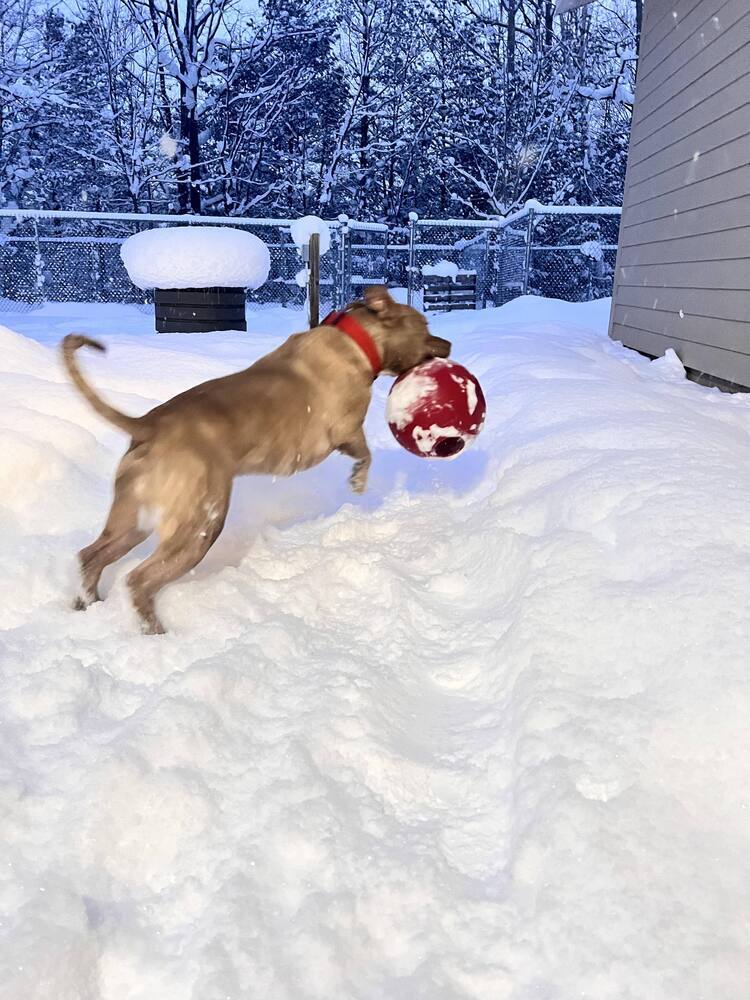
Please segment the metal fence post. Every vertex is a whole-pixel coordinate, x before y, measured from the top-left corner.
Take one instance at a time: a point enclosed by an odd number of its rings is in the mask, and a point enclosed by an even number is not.
[[[494,261],[494,268],[496,277],[496,281],[494,293],[492,300],[493,306],[499,306],[504,304],[505,289],[506,281],[506,238],[505,227],[498,229],[497,238],[497,243]]]
[[[35,288],[34,301],[38,301],[43,299],[42,290],[44,283],[44,277],[42,269],[42,262],[39,237],[38,224],[38,220],[35,216],[33,220],[34,237],[35,255],[34,260]]]
[[[387,288],[389,283],[389,253],[391,230],[390,226],[388,226],[385,233],[385,236],[383,252],[383,272],[384,282]]]
[[[409,243],[407,273],[407,304],[412,306],[414,296],[416,276],[416,233],[418,221],[418,214],[412,210],[409,214]]]
[[[349,219],[346,214],[340,214],[338,218],[338,259],[336,291],[337,297],[336,308],[343,308],[347,305],[350,298],[351,278],[349,271],[351,261],[348,251]]]
[[[483,259],[482,268],[481,283],[479,291],[480,308],[487,308],[487,303],[491,296],[494,270],[493,264],[495,241],[496,243],[497,233],[495,229],[488,229],[486,235],[485,251]]]
[[[530,272],[531,271],[533,247],[534,229],[534,219],[535,213],[533,208],[529,208],[528,217],[525,259],[523,279],[522,294],[527,295],[529,290]]]

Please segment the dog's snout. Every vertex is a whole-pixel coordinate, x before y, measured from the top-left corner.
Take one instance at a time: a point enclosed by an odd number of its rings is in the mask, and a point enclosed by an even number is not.
[[[442,338],[430,336],[429,347],[433,357],[440,358],[445,358],[449,357],[452,347],[451,342]]]

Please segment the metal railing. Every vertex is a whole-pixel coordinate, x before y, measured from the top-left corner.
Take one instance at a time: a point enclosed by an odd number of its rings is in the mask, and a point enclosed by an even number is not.
[[[331,248],[320,261],[320,297],[323,307],[340,307],[360,295],[366,284],[386,283],[404,288],[407,300],[421,307],[425,273],[469,272],[477,275],[477,308],[499,305],[518,295],[530,293],[579,301],[611,294],[620,217],[620,208],[543,206],[531,201],[525,208],[502,220],[421,220],[412,212],[406,228],[353,220],[343,216],[330,222]],[[119,255],[124,239],[145,228],[169,225],[226,225],[245,228],[265,241],[271,256],[271,271],[265,284],[248,295],[248,304],[253,308],[270,303],[302,308],[306,297],[296,278],[303,265],[301,255],[290,234],[292,220],[1,209],[0,214],[0,311],[32,309],[46,301],[71,301],[150,304],[153,297],[132,285]]]

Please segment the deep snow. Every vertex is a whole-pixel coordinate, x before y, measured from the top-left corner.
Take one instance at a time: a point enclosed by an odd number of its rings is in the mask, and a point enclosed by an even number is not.
[[[0,997],[4,1000],[399,1000],[737,1000],[750,983],[750,764],[748,614],[750,400],[688,384],[675,357],[651,363],[606,339],[607,302],[578,306],[526,298],[494,311],[431,318],[434,331],[453,340],[455,358],[480,377],[488,405],[486,428],[471,450],[450,464],[422,461],[398,449],[384,421],[388,379],[380,379],[367,426],[375,455],[369,493],[360,501],[345,491],[350,463],[340,457],[291,480],[240,481],[226,530],[202,566],[159,598],[169,636],[140,637],[122,583],[143,550],[105,576],[106,602],[74,615],[74,551],[99,531],[123,437],[97,418],[69,387],[49,346],[72,329],[105,338],[110,354],[82,359],[94,383],[119,406],[135,413],[191,384],[242,366],[300,326],[299,314],[275,308],[249,314],[249,334],[149,335],[152,318],[132,307],[62,306],[2,317],[18,333],[0,329],[1,761]]]

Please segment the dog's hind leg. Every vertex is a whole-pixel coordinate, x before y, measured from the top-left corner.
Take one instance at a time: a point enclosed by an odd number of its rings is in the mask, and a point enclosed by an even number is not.
[[[97,539],[78,553],[81,575],[80,591],[73,605],[75,610],[84,610],[93,603],[101,600],[98,590],[98,583],[104,568],[123,556],[147,538],[152,531],[139,524],[140,510],[128,477],[118,477],[115,486],[115,496],[104,529]]]
[[[214,493],[210,498],[198,504],[198,508],[190,511],[187,519],[171,527],[169,518],[165,519],[167,527],[160,527],[161,541],[155,552],[129,574],[127,581],[135,608],[144,634],[163,634],[165,630],[156,612],[154,602],[156,594],[167,584],[174,581],[195,567],[203,558],[218,537],[223,527],[229,503],[229,488],[225,487],[220,494]]]
[[[359,428],[349,441],[341,445],[336,449],[341,453],[356,460],[349,478],[349,484],[354,493],[363,493],[366,487],[369,470],[372,459],[363,428]]]

